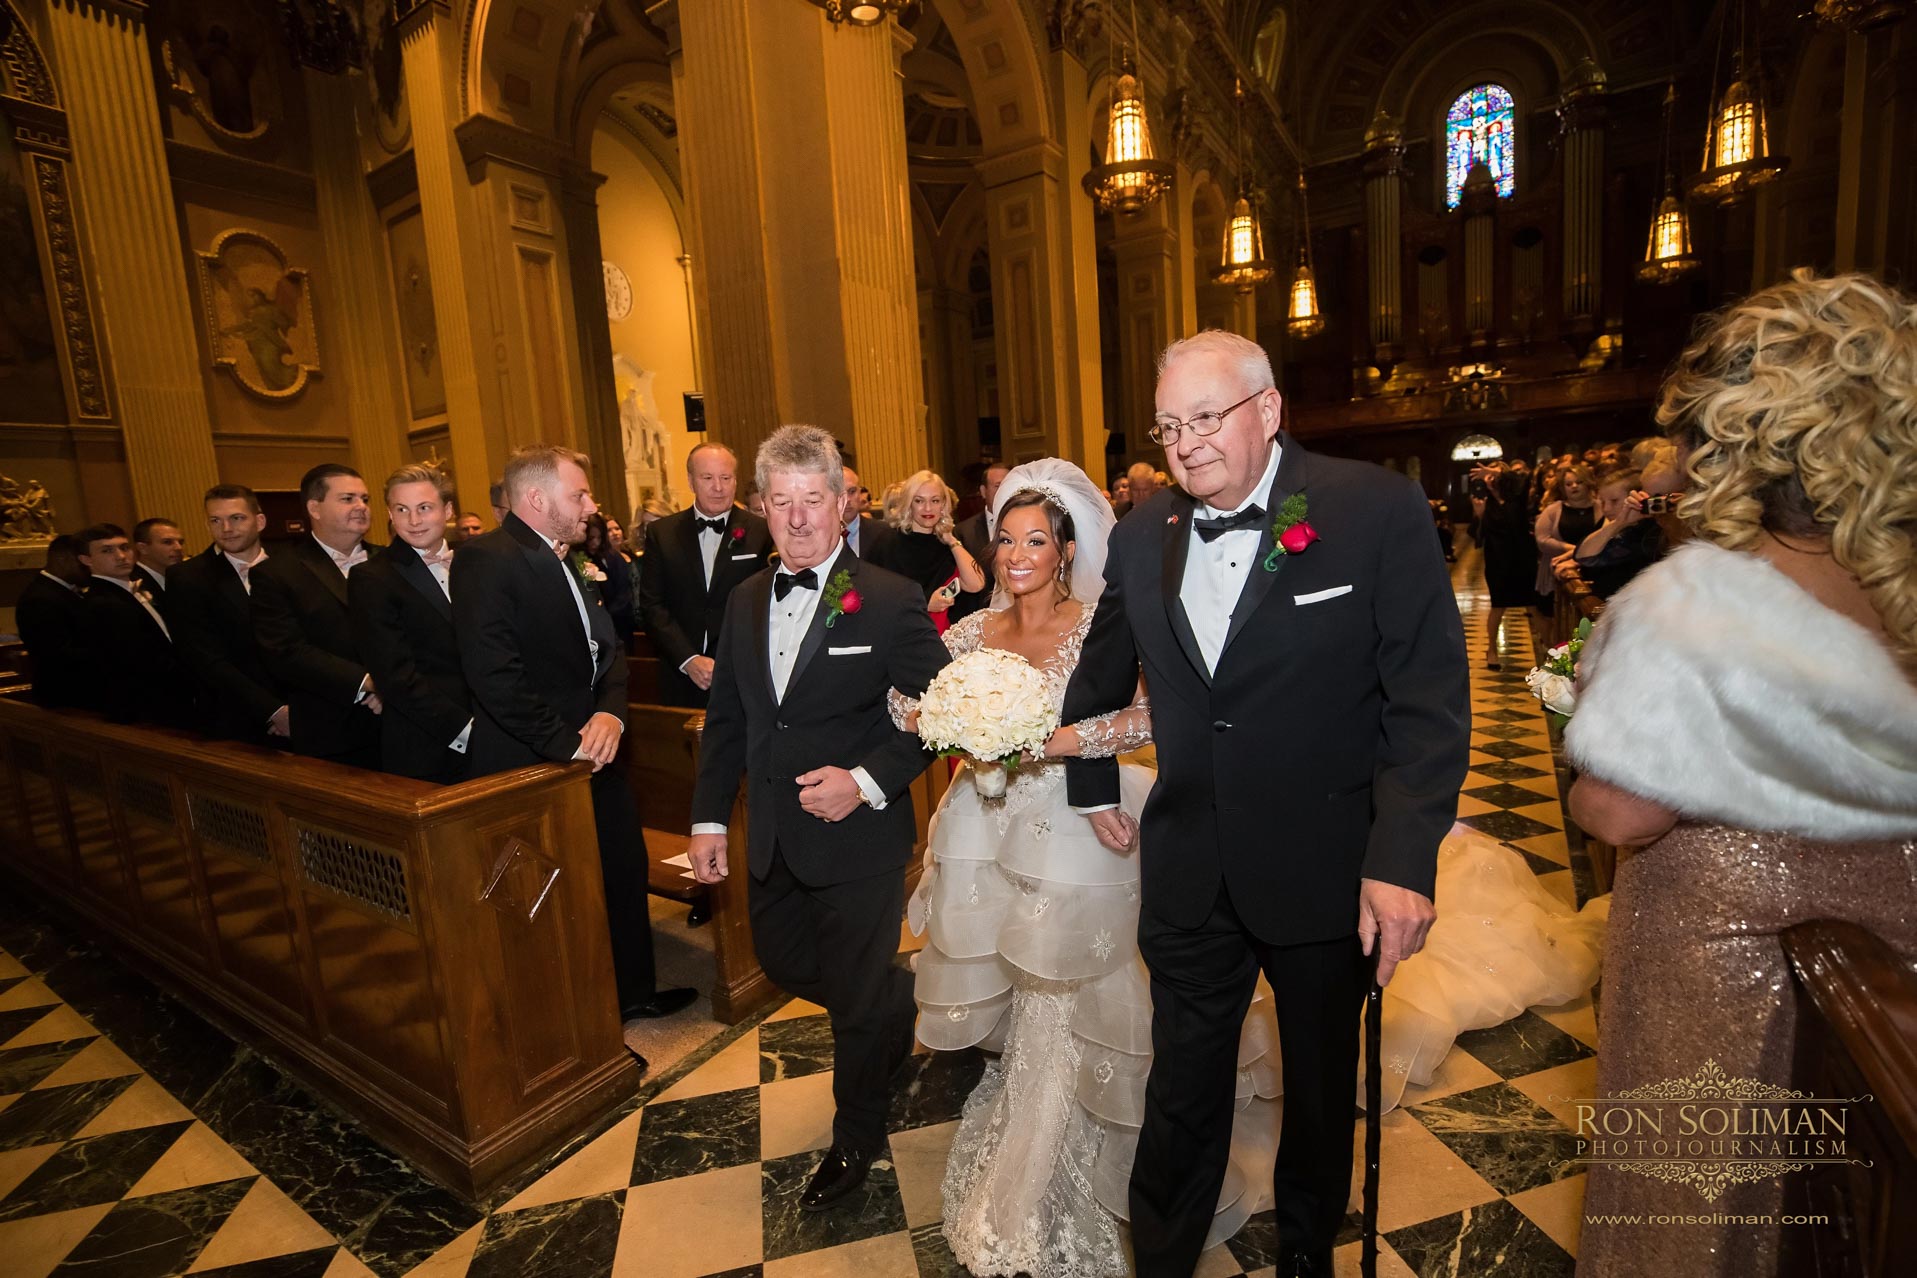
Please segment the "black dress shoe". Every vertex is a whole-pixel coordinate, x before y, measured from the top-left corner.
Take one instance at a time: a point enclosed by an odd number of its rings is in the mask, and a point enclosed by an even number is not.
[[[637,1019],[655,1019],[671,1015],[689,1006],[696,1000],[697,991],[687,986],[656,991],[649,999],[623,1006],[620,1010],[622,1022]]]
[[[1277,1278],[1331,1278],[1334,1270],[1330,1252],[1314,1253],[1294,1251],[1281,1253],[1274,1271]]]
[[[702,894],[691,902],[689,914],[686,922],[687,928],[697,928],[709,922],[712,916],[711,905],[709,894]]]
[[[825,1153],[800,1199],[800,1206],[806,1211],[820,1211],[839,1201],[864,1182],[873,1156],[834,1145]]]

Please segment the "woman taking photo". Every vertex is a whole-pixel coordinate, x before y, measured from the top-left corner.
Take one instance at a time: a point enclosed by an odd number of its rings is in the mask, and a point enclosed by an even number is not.
[[[955,535],[952,513],[956,505],[956,497],[940,477],[930,470],[920,470],[901,485],[898,509],[888,517],[897,534],[869,552],[873,563],[916,581],[928,593],[928,608],[941,635],[948,624],[948,611],[962,592],[981,594],[988,584],[984,571]]]
[[[1553,569],[1554,561],[1575,551],[1576,547],[1600,526],[1601,520],[1596,500],[1594,479],[1589,469],[1580,463],[1567,466],[1556,480],[1557,495],[1544,506],[1535,523],[1535,536],[1538,554],[1538,568],[1535,584],[1536,593],[1546,600],[1552,599],[1556,590],[1556,579]]]

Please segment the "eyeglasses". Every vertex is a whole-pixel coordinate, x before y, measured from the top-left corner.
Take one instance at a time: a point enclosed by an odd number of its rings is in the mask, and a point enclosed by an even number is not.
[[[1261,388],[1225,409],[1200,412],[1183,421],[1167,418],[1157,419],[1148,431],[1148,437],[1155,443],[1168,447],[1176,442],[1183,430],[1188,429],[1197,437],[1209,437],[1219,430],[1225,417],[1233,411],[1265,393],[1269,388]]]

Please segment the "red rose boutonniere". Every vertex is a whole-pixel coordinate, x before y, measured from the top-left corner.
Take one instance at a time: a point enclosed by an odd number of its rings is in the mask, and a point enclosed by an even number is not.
[[[850,571],[842,569],[831,578],[824,592],[824,600],[829,610],[825,626],[830,629],[840,616],[856,614],[862,609],[862,596],[853,586]]]
[[[1261,565],[1268,572],[1276,572],[1282,556],[1301,554],[1320,537],[1307,519],[1307,501],[1304,493],[1300,492],[1291,495],[1282,503],[1273,524],[1275,544]]]
[[[734,526],[730,531],[730,536],[732,541],[737,542],[744,540],[746,533],[744,526]]]

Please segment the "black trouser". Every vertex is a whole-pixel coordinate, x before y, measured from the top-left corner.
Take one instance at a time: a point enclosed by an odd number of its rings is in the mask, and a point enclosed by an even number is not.
[[[1225,1175],[1234,1116],[1235,1076],[1242,1025],[1261,967],[1273,989],[1282,1055],[1283,1121],[1275,1175],[1275,1214],[1282,1248],[1326,1255],[1345,1216],[1353,1159],[1354,1108],[1359,1049],[1357,1024],[1370,968],[1355,934],[1334,941],[1284,946],[1267,945],[1245,929],[1223,887],[1209,916],[1194,929],[1177,928],[1143,910],[1139,928],[1140,950],[1151,974],[1153,1059],[1130,1190],[1131,1228],[1138,1278],[1189,1278],[1198,1261]]]
[[[895,963],[904,902],[903,869],[839,884],[811,886],[799,882],[776,847],[767,877],[751,881],[749,894],[752,934],[761,968],[771,981],[790,993],[823,1006],[829,1014],[834,1046],[834,1145],[869,1154],[880,1154],[885,1146],[890,1075],[901,1049],[910,1050],[908,1037],[916,1014],[911,973]]]
[[[618,1000],[621,1008],[649,1000],[656,991],[655,963],[649,914],[648,861],[635,803],[623,766],[616,762],[592,775],[591,790]]]

